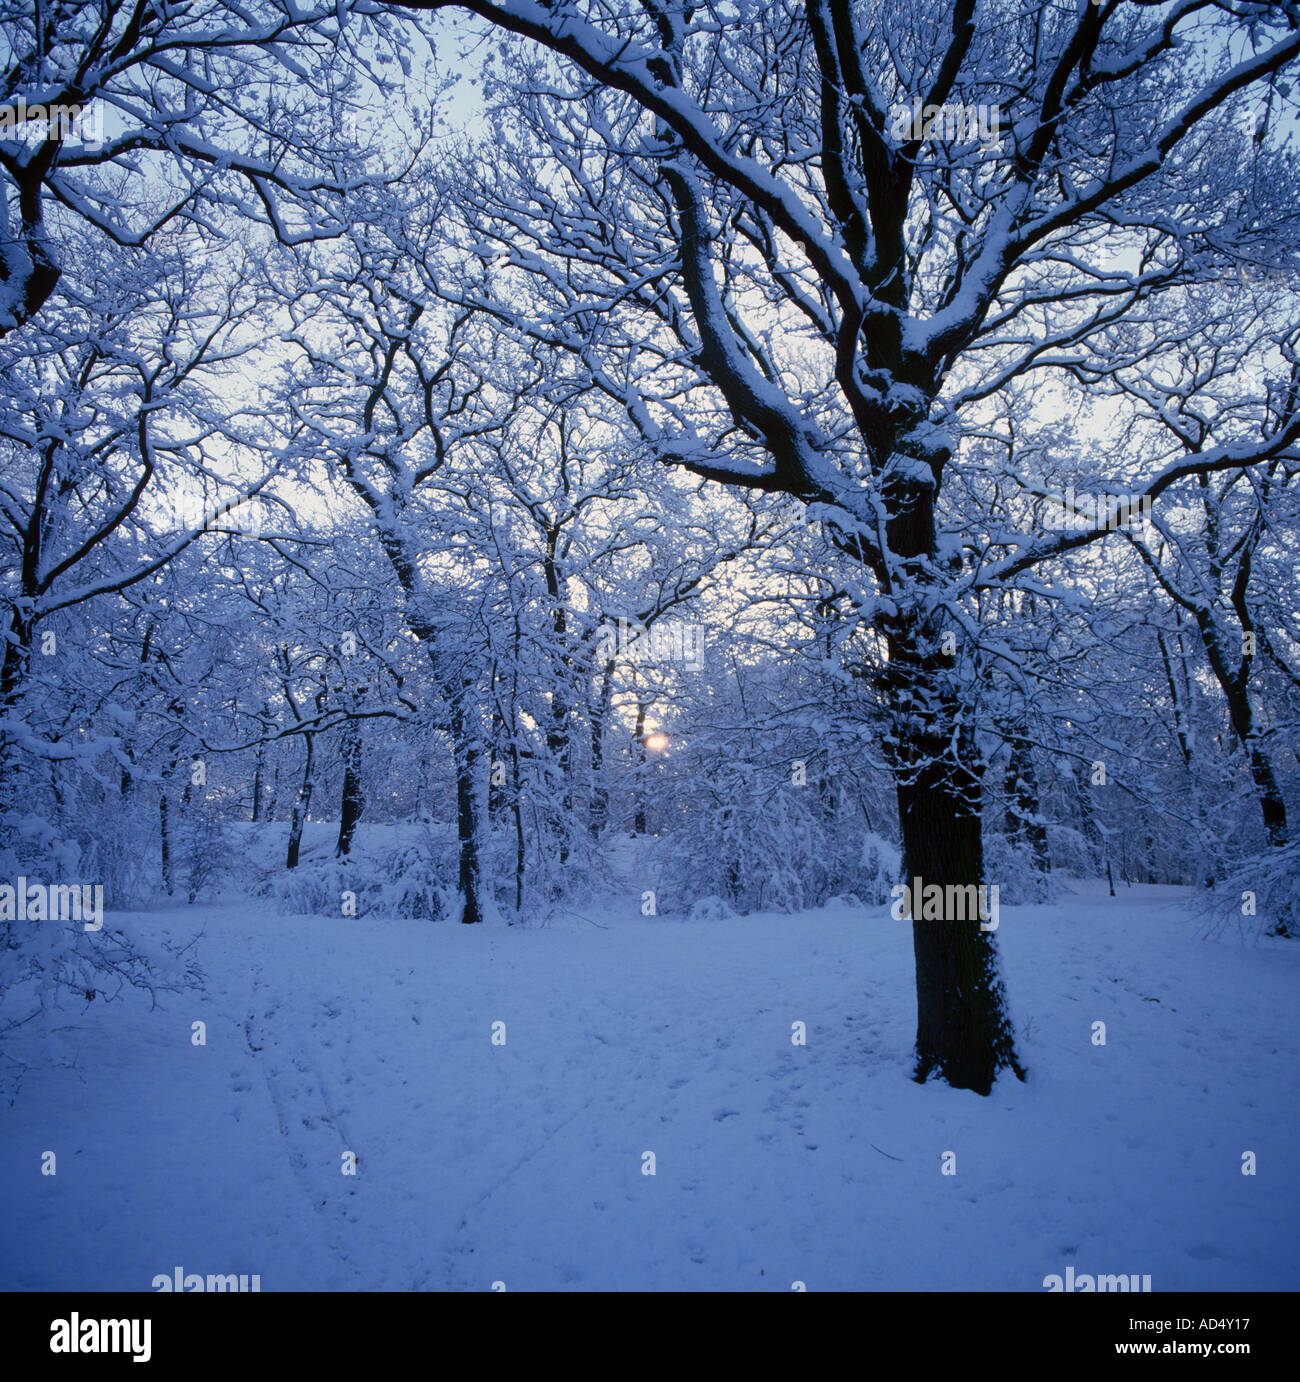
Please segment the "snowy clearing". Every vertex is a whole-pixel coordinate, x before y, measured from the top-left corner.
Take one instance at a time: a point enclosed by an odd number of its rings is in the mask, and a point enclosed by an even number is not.
[[[154,1277],[175,1272],[259,1274],[263,1291],[292,1289],[727,1290],[1038,1290],[1049,1273],[1150,1273],[1153,1291],[1294,1288],[1300,1249],[1286,1158],[1300,1137],[1294,1078],[1296,946],[1201,935],[1178,888],[1084,888],[1063,905],[1001,909],[1000,946],[1030,1082],[1003,1079],[989,1098],[907,1078],[914,1017],[910,928],[876,907],[698,922],[642,917],[626,897],[564,925],[532,928],[266,916],[252,904],[109,914],[109,929],[198,941],[207,987],[195,995],[88,1005],[46,1045],[33,1036],[9,1046],[30,1067],[0,1121],[4,1289],[150,1289]],[[57,1175],[39,1174],[44,1151],[57,1153]],[[192,1045],[192,1022],[206,1023],[207,1046]],[[1242,1175],[1244,1151],[1256,1153],[1257,1175]],[[793,1023],[806,1023],[807,1046],[792,1044]],[[346,1151],[357,1154],[357,1175],[340,1172]],[[1097,1020],[1106,1022],[1106,1046],[1091,1043]],[[940,1173],[947,1151],[956,1153],[956,1175]],[[492,1044],[493,1022],[505,1022],[505,1045]]]

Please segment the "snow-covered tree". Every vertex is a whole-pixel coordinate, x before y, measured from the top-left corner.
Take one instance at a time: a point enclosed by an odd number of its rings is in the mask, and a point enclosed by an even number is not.
[[[787,494],[803,502],[861,574],[854,596],[880,646],[876,675],[894,715],[886,741],[897,785],[906,872],[944,886],[983,882],[981,743],[960,661],[944,650],[944,633],[978,638],[961,605],[966,593],[1028,581],[1042,562],[1105,537],[1108,524],[1086,523],[1067,533],[999,532],[972,548],[948,535],[944,506],[970,464],[962,433],[977,406],[1169,287],[1247,262],[1288,263],[1295,180],[1274,150],[1242,132],[1242,111],[1300,58],[1296,6],[1253,2],[1238,6],[1002,3],[706,3],[690,6],[468,0],[458,5],[502,30],[493,132],[500,161],[471,188],[466,242],[491,266],[498,303],[519,331],[571,351],[634,421],[659,458],[724,484]],[[991,935],[972,922],[917,920],[917,1073],[987,1093],[999,1069],[1019,1069]],[[1260,437],[1173,458],[1145,473],[1136,489],[1153,501],[1184,477],[1272,460],[1300,436],[1300,415],[1290,413]],[[412,0],[404,9],[444,9],[443,0]]]

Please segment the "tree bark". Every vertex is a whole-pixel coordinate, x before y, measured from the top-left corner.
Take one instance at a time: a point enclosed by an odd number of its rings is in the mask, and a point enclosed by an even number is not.
[[[171,852],[170,802],[166,786],[165,785],[159,800],[160,816],[160,836],[161,874],[163,889],[167,896],[173,896],[173,877]]]
[[[259,745],[255,755],[254,775],[252,785],[252,795],[250,819],[252,823],[256,823],[260,820],[261,804],[263,792],[263,778],[265,758],[265,745]]]
[[[304,734],[305,744],[305,758],[303,774],[298,794],[291,811],[290,828],[286,861],[286,869],[293,869],[298,866],[301,842],[314,788],[315,734]]]
[[[609,792],[604,773],[605,723],[612,693],[613,659],[607,659],[598,684],[598,689],[590,713],[589,726],[590,734],[592,786],[590,803],[589,830],[592,839],[597,841],[603,832],[608,819]]]
[[[1024,737],[1013,734],[1008,742],[1009,754],[1004,790],[1008,800],[1006,826],[1008,838],[1015,843],[1028,843],[1037,869],[1046,875],[1050,870],[1050,857],[1046,827],[1041,818],[1039,791],[1030,745]]]
[[[958,691],[932,647],[938,643],[918,620],[906,618],[891,629],[889,662],[883,677],[895,708],[895,735],[891,746],[903,849],[904,882],[979,889],[985,883],[981,828],[982,768],[971,731],[963,720]],[[937,1075],[952,1085],[988,1095],[999,1070],[1009,1068],[1022,1079],[1000,975],[994,933],[982,930],[979,917],[925,920],[914,895],[912,927],[916,966],[917,1020],[915,1079],[920,1082]]]
[[[344,769],[339,832],[336,849],[336,857],[347,857],[350,853],[356,827],[364,810],[365,800],[362,770],[362,745],[359,727],[355,721],[349,720],[343,730],[342,754]]]
[[[3,657],[0,661],[0,714],[8,715],[15,710],[30,659],[30,643],[33,631],[29,622],[23,619],[16,607],[12,611]],[[11,742],[7,734],[0,730],[0,810],[7,810],[12,804],[11,798],[18,793],[12,781]]]
[[[571,660],[567,650],[567,618],[562,596],[563,574],[557,553],[561,530],[560,523],[550,522],[544,526],[545,545],[543,571],[551,613],[552,630],[556,641],[556,678],[551,690],[551,719],[546,736],[550,772],[556,775],[561,796],[560,810],[554,822],[558,838],[558,856],[561,867],[567,862],[570,851],[569,835],[572,806],[572,765],[569,687]],[[561,447],[565,447],[565,432],[561,427]]]
[[[512,744],[512,758],[513,790],[512,812],[514,825],[516,849],[515,874],[515,914],[521,913],[526,865],[526,838],[523,821],[522,804],[522,793],[518,745]]]
[[[481,751],[471,728],[469,713],[465,704],[468,688],[460,686],[450,697],[451,724],[456,767],[458,858],[458,884],[463,902],[462,923],[475,924],[484,921],[483,886],[479,848],[478,792],[477,771]]]
[[[637,805],[634,820],[634,835],[645,836],[647,829],[647,819],[644,801],[644,794],[647,786],[646,775],[647,752],[645,742],[645,719],[647,703],[638,699],[633,741],[639,745],[641,771],[636,776]]]

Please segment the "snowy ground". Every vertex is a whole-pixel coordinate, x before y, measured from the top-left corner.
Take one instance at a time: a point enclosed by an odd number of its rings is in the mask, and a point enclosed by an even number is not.
[[[1062,905],[1001,909],[1000,946],[1030,1083],[1003,1082],[989,1099],[907,1079],[914,1016],[909,928],[878,908],[700,922],[644,917],[630,894],[563,926],[503,928],[273,916],[247,905],[109,915],[110,928],[199,939],[206,989],[149,1012],[146,1000],[90,1004],[58,1038],[74,1064],[32,1043],[10,1047],[31,1065],[14,1102],[0,1111],[0,1288],[148,1289],[158,1273],[258,1273],[263,1289],[762,1289],[1041,1289],[1047,1273],[1144,1273],[1157,1290],[1295,1288],[1300,1254],[1292,1157],[1300,1135],[1295,1069],[1299,944],[1203,938],[1179,889],[1124,888],[1114,901],[1100,888]],[[43,1151],[57,1152],[57,1176],[39,1174]],[[193,1021],[206,1022],[207,1046],[191,1045]],[[345,1150],[359,1157],[356,1177],[340,1173]],[[791,1044],[793,1022],[807,1023],[807,1046]],[[1091,1044],[1095,1020],[1107,1023],[1107,1045]],[[956,1152],[956,1176],[940,1174],[944,1152]],[[1259,1173],[1240,1173],[1248,1149]]]

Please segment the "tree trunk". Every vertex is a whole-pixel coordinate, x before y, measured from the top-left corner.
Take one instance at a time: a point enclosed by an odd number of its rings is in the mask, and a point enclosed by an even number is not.
[[[599,685],[599,690],[591,710],[589,724],[590,734],[592,786],[590,803],[589,830],[592,840],[598,840],[607,823],[609,795],[604,775],[604,729],[612,692],[613,659],[607,659]]]
[[[636,777],[637,805],[634,821],[634,833],[638,836],[645,836],[647,829],[647,820],[644,802],[644,794],[647,786],[645,768],[647,757],[645,741],[645,718],[647,703],[638,700],[634,736],[635,742],[639,745],[641,770]]]
[[[1285,802],[1278,784],[1270,757],[1257,737],[1249,691],[1251,658],[1243,655],[1236,669],[1230,667],[1219,630],[1209,609],[1203,606],[1197,609],[1195,618],[1208,661],[1226,699],[1232,729],[1247,757],[1267,839],[1271,847],[1281,847],[1287,843],[1287,820]],[[1239,574],[1236,593],[1240,608],[1244,609],[1244,586]]]
[[[272,780],[269,795],[263,815],[264,820],[272,823],[276,818],[276,812],[278,805],[281,768],[280,755],[277,751],[273,756]]]
[[[299,791],[291,812],[286,868],[293,869],[298,867],[302,835],[307,818],[314,787],[314,734],[309,733],[304,735],[306,750],[303,775]]]
[[[883,487],[892,516],[887,526],[892,561],[886,572],[894,602],[876,616],[876,627],[887,639],[888,657],[877,678],[892,720],[885,746],[895,780],[906,884],[920,878],[923,887],[979,889],[985,884],[981,826],[983,765],[965,707],[972,694],[943,645],[944,629],[930,599],[943,574],[936,570],[935,498],[938,490],[924,476],[936,466],[927,440],[908,436],[897,447],[913,458]],[[988,1095],[999,1071],[1008,1068],[1021,1078],[993,934],[963,907],[963,918],[925,920],[914,896],[912,925],[916,968],[917,1020],[915,1078],[920,1082],[937,1075],[953,1086]]]
[[[167,788],[164,786],[160,799],[160,840],[162,885],[167,896],[173,895],[173,877],[171,851],[170,805]]]
[[[515,876],[515,914],[521,913],[526,864],[526,838],[523,821],[519,755],[517,746],[512,745],[512,764],[514,788],[512,810],[515,833],[516,851]]]
[[[1024,1078],[1015,1054],[1013,1032],[1005,1010],[1005,994],[999,974],[994,933],[982,931],[979,918],[922,920],[919,901],[914,901],[913,930],[917,992],[916,1080],[938,1075],[952,1085],[987,1095],[999,1070],[1008,1067]],[[916,768],[896,773],[905,883],[920,878],[924,886],[979,885],[984,883],[980,809],[981,791],[978,773],[967,764],[945,761],[945,744],[932,738],[904,746]]]
[[[1276,849],[1287,844],[1287,815],[1285,801],[1278,783],[1271,759],[1256,735],[1253,711],[1246,686],[1234,678],[1223,684],[1233,729],[1247,757],[1268,844]]]
[[[1070,790],[1079,818],[1081,834],[1093,852],[1093,866],[1101,867],[1105,852],[1105,841],[1097,819],[1089,788],[1080,778],[1087,771],[1086,767],[1080,767],[1079,775],[1069,774]]]
[[[263,777],[265,758],[265,745],[259,745],[256,752],[252,791],[251,813],[250,818],[251,822],[256,823],[260,820],[261,806],[263,791]]]
[[[10,715],[16,708],[29,661],[32,629],[15,608],[11,614],[10,626],[6,638],[3,657],[0,661],[0,715]],[[0,730],[0,810],[8,810],[19,793],[12,780],[11,742],[7,734]]]
[[[165,893],[170,897],[174,893],[174,857],[170,791],[180,764],[180,738],[171,740],[168,752],[169,765],[165,771],[160,799],[160,844],[162,881]],[[174,700],[168,704],[168,713],[174,717],[180,716],[184,708],[181,702]],[[190,778],[187,774],[187,792]]]
[[[1008,801],[1006,824],[1008,838],[1015,843],[1028,843],[1037,869],[1046,875],[1051,869],[1046,827],[1041,818],[1039,792],[1030,746],[1026,739],[1014,734],[1008,742],[1009,756],[1004,788]]]
[[[491,717],[491,729],[489,741],[490,757],[488,800],[488,820],[495,825],[505,813],[508,800],[503,770],[501,774],[502,780],[498,781],[498,763],[504,768],[504,755],[508,737],[503,717],[497,699],[496,687],[499,680],[494,663],[490,680],[493,690],[493,707]]]
[[[420,613],[425,594],[417,564],[406,544],[406,538],[380,518],[379,525],[380,540],[407,599],[407,626],[428,654],[436,686],[448,704],[456,778],[458,854],[458,884],[463,905],[462,921],[468,925],[483,921],[485,914],[480,849],[480,830],[476,773],[481,752],[473,698],[475,683],[462,674],[448,668],[441,657],[437,627]],[[358,494],[373,505],[364,487],[358,487]]]
[[[450,696],[451,723],[456,770],[458,857],[458,882],[464,908],[461,919],[464,924],[475,924],[484,921],[483,884],[479,852],[478,787],[476,777],[480,751],[464,704],[469,688],[461,687]]]
[[[1286,844],[1288,836],[1286,807],[1270,758],[1255,739],[1251,744],[1250,754],[1251,770],[1267,838],[1271,846],[1280,847]]]
[[[570,850],[569,836],[572,807],[572,764],[570,711],[568,689],[571,661],[567,648],[567,619],[562,597],[563,574],[557,556],[557,547],[561,530],[558,522],[545,525],[544,577],[551,608],[552,629],[556,642],[556,675],[551,691],[551,719],[546,736],[550,773],[557,777],[561,801],[555,824],[558,840],[558,856],[561,867],[567,862]],[[563,448],[565,434],[561,428],[561,444]]]
[[[348,721],[345,726],[342,747],[344,773],[341,804],[340,827],[336,850],[336,857],[345,857],[349,855],[356,827],[365,807],[364,786],[362,772],[362,746],[359,728],[355,721]]]

